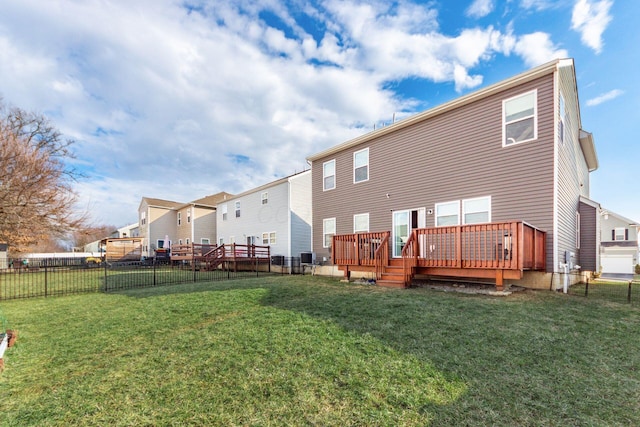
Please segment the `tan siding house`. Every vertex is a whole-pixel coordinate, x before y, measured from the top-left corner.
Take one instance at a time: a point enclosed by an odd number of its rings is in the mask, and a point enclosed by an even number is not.
[[[143,197],[139,209],[139,229],[140,237],[143,237],[143,256],[152,258],[155,254],[155,250],[166,245],[166,236],[171,244],[213,243],[217,240],[216,229],[216,203],[233,196],[225,192],[215,194],[187,203],[183,203],[159,199]]]
[[[565,249],[576,252],[577,218],[580,197],[588,197],[589,173],[598,166],[592,138],[581,127],[573,60],[558,60],[547,64],[308,157],[312,165],[313,225],[313,248],[317,260],[332,264],[331,236],[368,232],[389,232],[389,258],[403,258],[402,252],[414,229],[514,221],[523,222],[546,234],[543,260],[546,274],[559,271]],[[537,274],[532,286],[549,288],[552,275],[541,277]],[[432,244],[418,249],[423,257],[437,246]],[[565,137],[560,140],[559,131],[563,126]],[[561,101],[564,120],[560,118]]]

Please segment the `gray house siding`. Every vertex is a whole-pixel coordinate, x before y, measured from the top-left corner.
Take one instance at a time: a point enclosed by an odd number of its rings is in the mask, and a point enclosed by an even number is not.
[[[311,235],[312,213],[311,180],[311,170],[294,176],[289,179],[290,191],[290,228],[291,226],[290,256],[297,257],[303,252],[307,252],[311,251]]]
[[[547,232],[547,263],[551,268],[553,255],[554,129],[554,82],[552,73],[527,83],[496,93],[391,132],[381,133],[381,136],[322,158],[314,158],[312,168],[313,205],[314,209],[313,230],[313,249],[319,259],[331,257],[329,249],[323,247],[323,219],[336,217],[336,234],[353,233],[353,214],[369,213],[369,231],[389,231],[392,227],[392,211],[422,208],[432,211],[437,203],[487,196],[491,196],[491,221],[523,220]],[[537,89],[538,135],[537,140],[502,147],[502,100]],[[353,152],[369,147],[369,181],[353,184]],[[323,191],[323,162],[336,159],[336,189]],[[435,214],[426,214],[426,226],[435,226]]]
[[[580,225],[580,247],[577,260],[582,270],[589,271],[599,271],[598,261],[599,239],[599,210],[597,206],[592,203],[587,203],[584,201],[579,201]]]
[[[558,127],[560,122],[560,103],[559,98],[561,94],[565,104],[565,129],[564,138],[561,138],[559,126],[556,145],[558,166],[557,171],[557,204],[556,208],[557,222],[556,232],[558,253],[556,259],[557,264],[565,262],[564,252],[568,251],[576,254],[576,261],[578,257],[578,251],[576,237],[577,223],[576,214],[579,210],[579,196],[588,197],[589,183],[589,172],[579,142],[579,108],[573,72],[565,67],[561,67],[558,73],[558,82],[559,90],[556,105],[557,110],[556,121]],[[587,265],[580,264],[584,269]]]

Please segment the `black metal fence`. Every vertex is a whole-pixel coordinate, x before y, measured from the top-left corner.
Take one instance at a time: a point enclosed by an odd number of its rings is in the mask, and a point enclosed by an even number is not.
[[[258,263],[251,260],[237,261],[232,264],[224,264],[213,270],[208,271],[186,263],[172,265],[168,262],[158,263],[154,261],[122,263],[57,263],[52,260],[38,260],[30,259],[28,264],[18,260],[9,260],[5,268],[0,268],[0,300],[54,296],[95,292],[106,292],[118,290],[204,281],[217,281],[272,274],[271,267],[268,263]]]
[[[640,304],[640,281],[636,280],[587,280],[586,282],[574,285],[569,288],[569,294],[574,295],[583,296],[589,298],[606,300],[613,302],[633,304]]]

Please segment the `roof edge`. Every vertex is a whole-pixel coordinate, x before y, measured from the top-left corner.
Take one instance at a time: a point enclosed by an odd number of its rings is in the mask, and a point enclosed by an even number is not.
[[[527,71],[493,84],[487,87],[455,99],[425,111],[413,115],[405,119],[399,121],[393,124],[365,134],[342,143],[307,157],[307,161],[314,161],[341,151],[345,149],[387,134],[391,133],[427,119],[444,113],[505,90],[533,80],[556,71],[561,66],[573,66],[573,59],[556,59]]]

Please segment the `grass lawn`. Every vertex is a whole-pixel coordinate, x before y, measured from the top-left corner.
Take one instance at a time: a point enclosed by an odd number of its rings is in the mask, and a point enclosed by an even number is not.
[[[53,298],[1,302],[0,307],[9,327],[19,331],[18,343],[5,353],[6,370],[0,375],[0,425],[248,425],[271,426],[294,425],[370,426],[425,425],[505,425],[640,425],[640,309],[636,306],[603,302],[544,291],[526,291],[504,298],[446,293],[425,289],[394,290],[339,282],[326,278],[303,276],[273,276],[222,282],[211,282]]]

